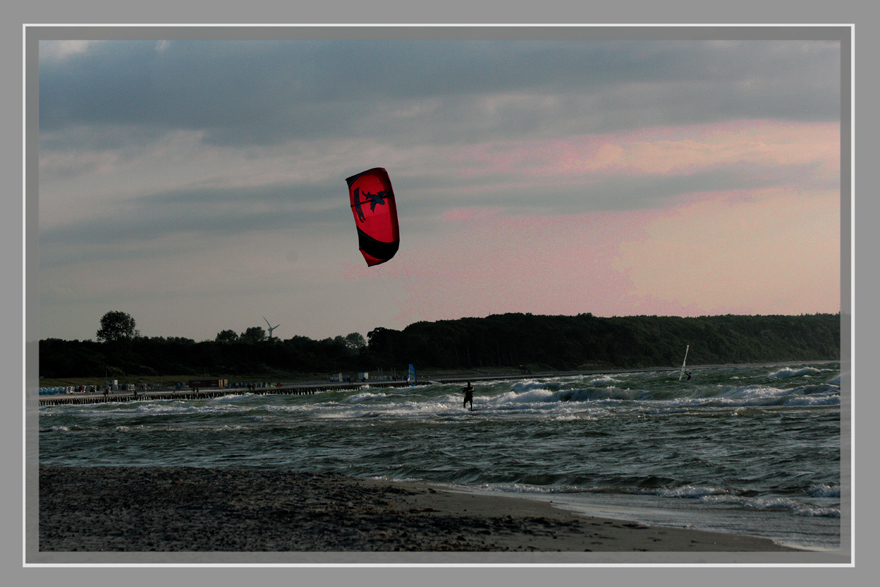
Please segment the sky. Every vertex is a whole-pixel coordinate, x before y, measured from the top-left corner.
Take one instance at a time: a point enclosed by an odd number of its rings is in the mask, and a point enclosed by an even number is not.
[[[430,321],[513,312],[595,316],[837,313],[841,309],[840,44],[832,40],[592,40],[586,30],[581,40],[423,40],[310,40],[244,41],[168,40],[41,41],[39,47],[39,338],[94,339],[102,316],[111,309],[131,314],[141,335],[211,340],[221,331],[279,324],[274,336],[318,339]],[[386,264],[368,268],[359,252],[345,178],[375,166],[389,170],[400,221],[400,251]]]

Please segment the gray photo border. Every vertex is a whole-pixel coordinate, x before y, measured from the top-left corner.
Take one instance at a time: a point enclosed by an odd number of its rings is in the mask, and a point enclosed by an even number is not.
[[[764,565],[849,564],[854,553],[851,539],[851,463],[852,352],[852,279],[851,226],[853,186],[849,174],[852,162],[851,58],[853,43],[852,27],[844,25],[812,26],[614,26],[455,26],[267,26],[34,26],[25,28],[26,131],[25,176],[26,183],[25,274],[28,301],[25,319],[25,494],[25,564],[98,565],[133,564],[137,565],[302,564],[333,565],[339,564],[394,565],[476,564],[649,565],[727,564]],[[841,487],[841,549],[839,553],[732,553],[691,555],[668,553],[547,553],[533,558],[455,554],[443,556],[436,554],[318,553],[40,553],[38,547],[38,359],[37,352],[39,309],[37,301],[39,255],[38,222],[38,112],[37,43],[45,39],[160,39],[388,39],[508,39],[512,38],[559,39],[819,39],[836,40],[841,42],[841,319],[842,323],[841,390]]]

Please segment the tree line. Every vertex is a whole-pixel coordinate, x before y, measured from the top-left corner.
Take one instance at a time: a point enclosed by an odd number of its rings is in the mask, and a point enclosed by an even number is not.
[[[733,315],[688,318],[651,316],[609,317],[508,314],[411,324],[402,330],[375,328],[366,338],[357,333],[317,341],[300,335],[285,340],[267,336],[261,327],[252,327],[240,335],[222,330],[214,340],[198,342],[187,338],[143,337],[136,331],[134,319],[122,312],[105,314],[96,341],[46,339],[39,342],[40,375],[47,378],[194,375],[209,374],[226,377],[302,373],[326,373],[404,369],[409,362],[421,369],[449,370],[495,368],[539,370],[575,370],[680,366],[686,344],[690,346],[689,365],[840,359],[840,314],[751,316]]]
[[[549,316],[526,314],[506,314],[479,318],[414,323],[401,331],[378,329],[370,332],[369,343],[371,351],[388,362],[400,364],[412,357],[421,364],[437,368],[477,368],[499,366],[526,366],[530,369],[566,370],[600,368],[630,368],[680,365],[686,345],[690,345],[689,364],[715,364],[807,360],[840,360],[840,314],[752,316],[730,315],[689,318],[675,317],[637,316],[602,318],[586,314],[574,316]]]

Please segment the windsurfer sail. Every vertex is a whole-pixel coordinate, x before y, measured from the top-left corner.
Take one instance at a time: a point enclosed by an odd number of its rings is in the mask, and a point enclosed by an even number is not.
[[[415,386],[417,383],[416,371],[413,365],[409,364],[408,368],[408,372],[406,378],[406,380],[410,386]]]
[[[686,364],[687,356],[689,349],[689,345],[687,345],[685,354],[683,362],[681,368],[679,377],[679,381],[681,381],[683,377],[687,376],[687,380],[692,379],[690,373],[686,371]]]

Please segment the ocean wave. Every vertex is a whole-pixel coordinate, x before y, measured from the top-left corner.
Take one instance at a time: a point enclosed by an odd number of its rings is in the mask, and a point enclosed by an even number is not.
[[[805,517],[817,517],[840,518],[840,509],[835,507],[820,507],[804,504],[792,508],[791,512],[795,515]]]
[[[752,406],[747,407],[739,406],[734,411],[734,416],[753,416],[761,413],[761,408]]]
[[[535,388],[527,391],[513,391],[502,394],[495,399],[493,403],[540,403],[555,402],[559,401],[559,396],[557,392],[541,388]]]
[[[819,369],[811,367],[804,367],[797,369],[793,369],[789,367],[786,367],[767,376],[771,378],[779,378],[783,379],[786,378],[799,377],[809,375],[813,375],[821,372]]]
[[[817,517],[840,518],[839,507],[811,504],[800,500],[783,497],[750,497],[741,495],[724,488],[687,485],[676,487],[644,487],[636,488],[629,485],[586,488],[554,483],[533,483],[534,478],[515,483],[486,483],[471,485],[462,481],[460,488],[470,492],[475,490],[480,492],[533,495],[582,494],[636,494],[654,496],[662,498],[690,500],[709,506],[725,506],[757,511],[783,511],[801,517]],[[455,488],[458,481],[450,486]]]
[[[777,510],[790,512],[792,515],[807,517],[821,517],[840,518],[840,508],[819,506],[801,502],[786,498],[745,498],[740,500],[734,504],[746,509],[765,510]]]
[[[799,393],[805,395],[814,395],[825,394],[839,396],[840,391],[839,387],[831,384],[817,384],[815,385],[807,385],[795,388],[791,390],[794,393]]]
[[[704,504],[711,505],[730,506],[760,511],[785,511],[797,516],[814,517],[828,517],[833,518],[840,517],[839,507],[821,506],[786,497],[750,497],[738,494],[726,489],[710,487],[696,487],[688,485],[674,488],[664,488],[646,492],[660,497],[678,499],[692,499]]]
[[[227,424],[219,427],[212,428],[212,430],[217,430],[223,432],[243,430],[246,429],[246,426],[239,424],[235,424],[231,425]]]
[[[218,402],[234,402],[247,401],[254,397],[258,394],[248,393],[222,395],[212,399]]]
[[[840,404],[840,399],[837,397],[793,397],[786,400],[784,405],[791,407],[811,407],[836,406]]]
[[[595,377],[590,379],[585,383],[589,386],[594,386],[602,384],[610,383],[611,384],[620,383],[621,379],[618,378],[611,375],[602,375],[604,376]]]
[[[500,407],[505,404],[547,404],[573,402],[613,405],[623,402],[642,402],[645,408],[653,409],[666,407],[671,409],[720,407],[733,409],[755,407],[780,406],[829,406],[839,404],[839,389],[826,383],[785,389],[764,385],[752,385],[736,386],[726,385],[693,387],[686,389],[672,389],[664,388],[654,389],[611,387],[590,387],[559,389],[552,389],[539,385],[523,385],[488,398],[492,404]],[[739,411],[739,415],[747,415],[745,411]]]
[[[361,392],[351,396],[344,400],[349,403],[358,403],[378,398],[386,398],[388,394],[380,393]]]
[[[814,497],[829,498],[840,498],[840,487],[823,484],[812,488],[808,492],[810,496]]]
[[[689,485],[679,487],[661,489],[653,493],[662,497],[696,499],[702,499],[711,497],[715,497],[719,495],[725,495],[730,492],[724,489],[708,487],[696,487]]]
[[[537,391],[553,391],[559,389],[559,383],[550,383],[542,381],[530,380],[532,381],[519,381],[510,386],[511,391],[518,393],[527,393]]]

